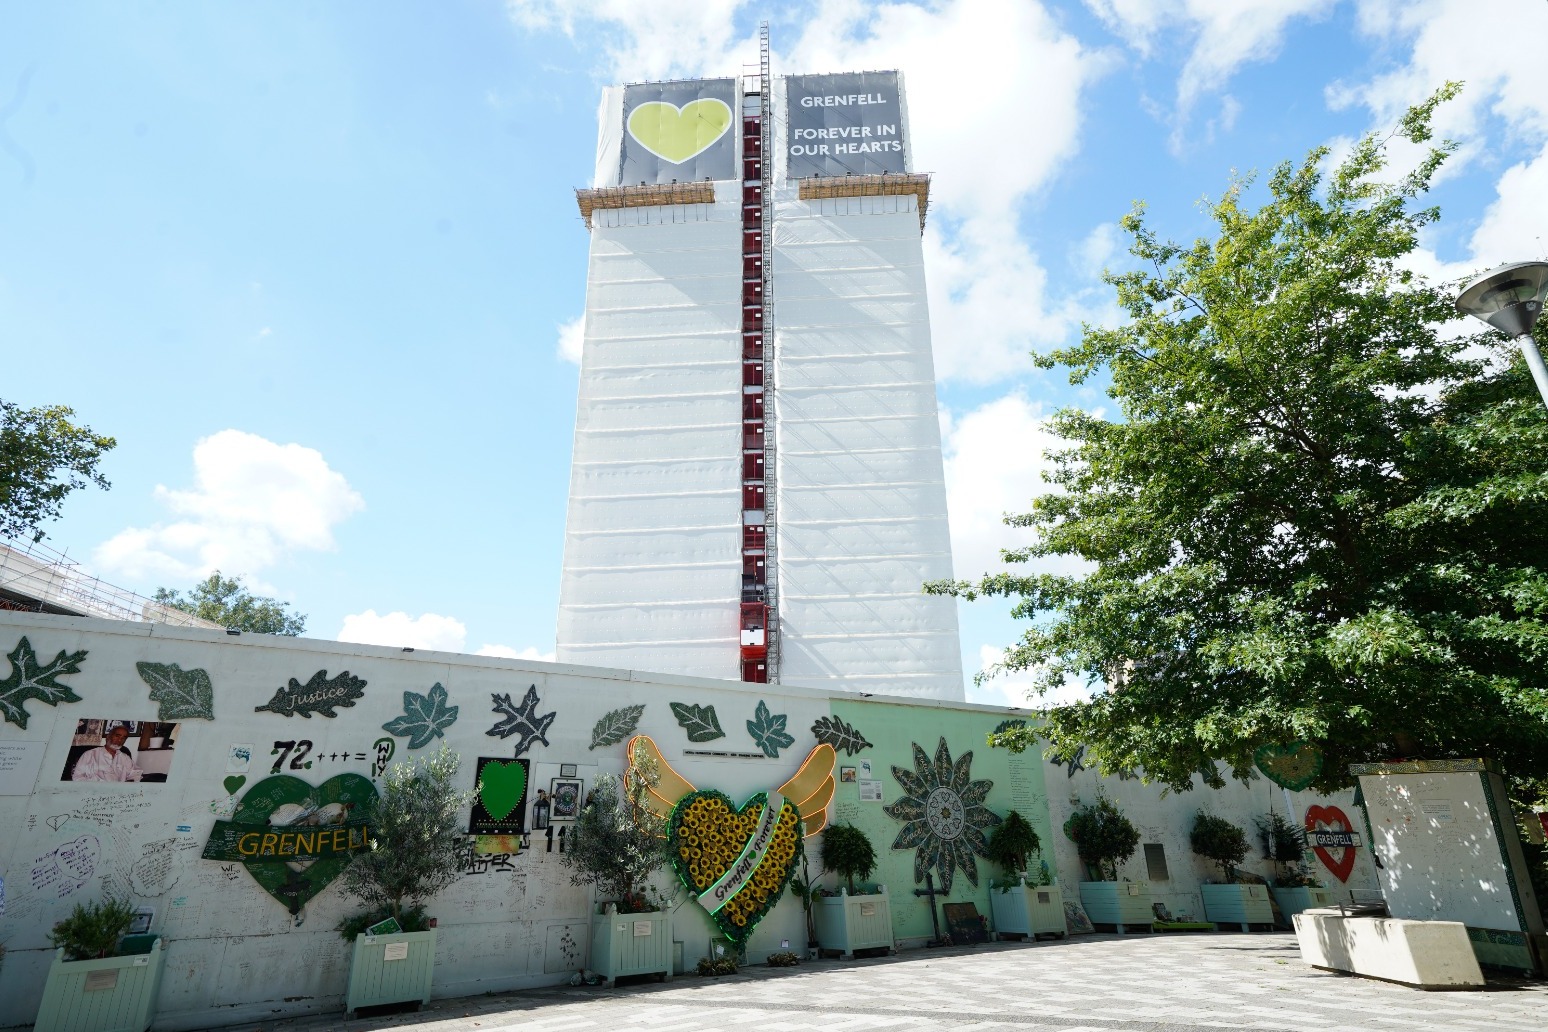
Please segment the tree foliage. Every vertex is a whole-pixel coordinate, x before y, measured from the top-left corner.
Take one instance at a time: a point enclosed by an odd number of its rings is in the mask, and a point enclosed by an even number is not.
[[[849,895],[856,895],[856,879],[864,880],[873,873],[878,863],[873,845],[863,831],[849,823],[840,823],[828,827],[822,835],[820,856],[823,872],[833,872],[846,881]]]
[[[996,743],[1024,749],[1043,735],[1069,753],[1082,744],[1104,772],[1134,770],[1179,790],[1224,782],[1216,761],[1246,780],[1259,746],[1310,740],[1327,756],[1317,790],[1347,785],[1349,762],[1404,756],[1493,755],[1517,776],[1541,776],[1548,766],[1548,422],[1517,349],[1497,335],[1449,336],[1439,329],[1455,318],[1452,287],[1432,285],[1408,269],[1421,230],[1439,218],[1422,200],[1450,145],[1428,145],[1430,113],[1458,89],[1451,84],[1408,114],[1391,138],[1365,137],[1334,167],[1325,147],[1273,170],[1261,207],[1245,203],[1251,180],[1238,180],[1209,209],[1216,235],[1184,246],[1164,241],[1148,226],[1142,205],[1124,219],[1136,267],[1106,276],[1127,319],[1118,327],[1086,327],[1078,345],[1039,357],[1043,367],[1066,366],[1074,383],[1108,376],[1121,419],[1064,409],[1050,425],[1070,446],[1050,456],[1056,489],[1007,522],[1037,531],[1034,545],[1004,555],[1011,562],[1074,556],[1090,564],[1089,573],[989,576],[976,583],[929,585],[936,592],[1014,597],[1016,615],[1034,620],[1002,667],[1033,672],[1040,692],[1080,679],[1097,689],[1089,703],[1053,709],[1046,723],[993,736]],[[1381,181],[1395,137],[1428,147],[1415,169],[1394,184]]]
[[[195,585],[185,597],[180,591],[159,587],[154,594],[155,601],[197,617],[217,623],[226,628],[258,633],[297,636],[305,632],[306,614],[288,612],[289,604],[267,597],[253,595],[245,586],[240,577],[224,578],[217,569],[209,577]]]
[[[457,789],[456,778],[460,765],[459,755],[444,745],[435,753],[392,765],[387,771],[371,819],[372,838],[369,851],[357,855],[346,868],[342,880],[344,892],[365,902],[374,915],[391,915],[403,925],[406,911],[421,908],[431,896],[452,883],[466,866],[468,857],[459,819],[472,794]]]
[[[1194,853],[1212,861],[1221,867],[1226,883],[1235,883],[1235,869],[1247,858],[1249,850],[1247,837],[1243,829],[1228,820],[1199,810],[1196,814],[1190,833],[1190,847]]]
[[[64,406],[44,406],[27,409],[0,399],[0,538],[31,537],[43,521],[57,518],[62,501],[71,491],[92,484],[106,490],[111,485],[97,469],[103,454],[115,447],[117,441],[71,422],[74,410]]]
[[[1099,880],[1117,881],[1117,866],[1134,854],[1140,842],[1140,832],[1111,800],[1100,798],[1096,803],[1084,805],[1076,809],[1066,824],[1066,831],[1074,842],[1080,859],[1094,869]]]
[[[1041,843],[1037,832],[1017,810],[1011,810],[1006,815],[1003,823],[994,830],[989,840],[987,857],[1002,868],[1010,878],[1014,879],[1021,873],[1027,871],[1030,855],[1040,851]]]
[[[628,777],[601,774],[572,827],[567,849],[560,860],[570,870],[572,885],[592,885],[603,902],[616,902],[620,913],[658,910],[659,901],[651,899],[646,890],[649,877],[669,861],[665,824],[651,809],[646,796],[659,775],[652,760],[631,757]]]

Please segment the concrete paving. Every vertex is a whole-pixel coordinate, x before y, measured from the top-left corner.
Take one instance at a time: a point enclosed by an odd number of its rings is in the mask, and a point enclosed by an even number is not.
[[[856,1032],[941,1029],[956,1032],[1154,1032],[1238,1029],[1314,1032],[1399,1032],[1435,1029],[1500,1032],[1544,1032],[1548,1027],[1548,982],[1501,981],[1480,992],[1430,992],[1314,970],[1301,963],[1292,935],[1203,934],[1187,936],[1084,936],[1061,942],[998,944],[960,949],[911,951],[886,959],[807,962],[796,968],[747,967],[738,975],[708,979],[692,975],[620,988],[558,988],[434,1002],[419,1012],[348,1020],[338,1015],[280,1021],[261,1026],[262,1032],[355,1032],[387,1028],[445,1032],[696,1032],[700,1030],[745,1030],[749,1032]]]

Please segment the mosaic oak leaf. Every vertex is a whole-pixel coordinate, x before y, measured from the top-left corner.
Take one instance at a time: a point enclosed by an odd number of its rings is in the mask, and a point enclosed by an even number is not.
[[[786,732],[787,715],[772,715],[765,701],[760,700],[755,711],[755,718],[746,722],[748,732],[766,756],[778,759],[779,750],[794,745],[794,738]]]
[[[80,672],[80,664],[88,654],[85,649],[70,654],[61,650],[53,660],[46,664],[41,664],[27,637],[23,636],[17,645],[8,655],[12,670],[0,683],[0,716],[24,730],[30,716],[22,703],[29,699],[55,706],[62,702],[77,702],[81,700],[70,687],[59,683],[57,677]]]
[[[504,738],[520,734],[512,756],[520,757],[536,741],[549,746],[546,733],[557,715],[557,710],[540,716],[535,712],[540,701],[534,684],[528,689],[519,707],[513,703],[510,694],[492,694],[494,712],[501,714],[505,717],[485,733],[490,736]]]
[[[150,689],[149,698],[159,704],[158,720],[165,722],[196,718],[213,720],[213,685],[206,671],[202,669],[182,670],[178,664],[163,664],[147,662],[135,662],[137,673]]]
[[[460,707],[447,705],[449,692],[437,681],[426,696],[408,690],[403,692],[404,715],[396,717],[382,725],[383,729],[396,736],[410,738],[406,748],[411,750],[424,747],[436,737],[444,737],[444,730],[456,721]]]
[[[837,716],[818,718],[811,728],[813,734],[818,742],[830,745],[836,750],[852,755],[872,746],[856,728]]]
[[[317,671],[304,686],[295,678],[290,678],[287,686],[279,688],[268,703],[255,707],[254,712],[271,712],[284,716],[300,715],[309,719],[315,713],[332,718],[337,716],[335,706],[354,707],[356,699],[362,698],[367,682],[344,671],[329,680],[325,669]]]
[[[641,704],[607,712],[593,727],[589,750],[617,744],[636,731],[646,705]]]

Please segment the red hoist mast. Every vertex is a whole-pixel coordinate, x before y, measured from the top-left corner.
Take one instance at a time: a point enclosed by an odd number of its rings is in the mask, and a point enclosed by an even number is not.
[[[742,580],[740,610],[740,675],[743,682],[778,682],[778,667],[774,459],[772,338],[769,325],[770,221],[773,173],[771,141],[770,66],[768,23],[760,29],[760,63],[757,95],[748,90],[743,97],[742,320],[742,483],[743,505]]]

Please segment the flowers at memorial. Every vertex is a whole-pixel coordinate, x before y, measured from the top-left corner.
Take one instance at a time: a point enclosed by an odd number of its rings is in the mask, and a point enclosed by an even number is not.
[[[915,848],[914,880],[921,883],[929,869],[936,869],[940,891],[949,892],[958,869],[977,887],[978,883],[975,854],[988,857],[988,842],[984,830],[1000,824],[1002,819],[983,805],[994,782],[987,780],[971,780],[972,750],[965,753],[953,763],[945,738],[941,737],[933,761],[918,743],[913,743],[914,771],[892,766],[892,774],[904,791],[904,798],[882,809],[888,816],[905,823],[892,845],[893,849]]]
[[[732,887],[740,877],[746,880],[717,908],[713,899],[707,907],[718,926],[734,941],[743,941],[779,899],[803,847],[801,818],[795,805],[786,799],[760,853],[757,838],[768,802],[766,793],[758,793],[738,810],[727,797],[718,791],[696,791],[678,801],[669,824],[669,838],[674,850],[674,866],[686,888],[697,897],[711,891],[745,857],[751,868],[733,876]]]

